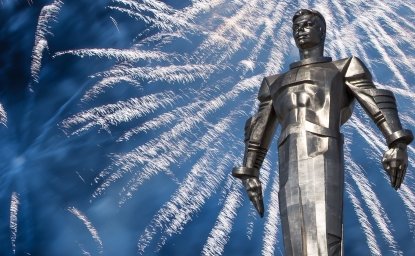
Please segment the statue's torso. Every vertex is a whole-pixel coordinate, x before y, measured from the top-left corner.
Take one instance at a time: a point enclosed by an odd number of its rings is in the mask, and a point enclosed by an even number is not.
[[[350,117],[352,105],[352,97],[348,94],[346,86],[344,84],[344,76],[339,68],[339,63],[341,60],[337,62],[328,62],[311,64],[303,66],[296,67],[285,73],[278,76],[269,86],[270,92],[273,102],[273,106],[277,116],[278,120],[282,127],[282,131],[290,125],[310,123],[319,127],[338,132],[340,125]]]
[[[342,140],[339,130],[340,125],[350,117],[353,98],[348,92],[344,79],[344,74],[341,63],[335,62],[322,62],[295,67],[283,74],[271,77],[267,81],[272,102],[278,122],[281,126],[281,133],[279,139],[279,193],[280,211],[284,233],[284,243],[290,246],[286,248],[287,255],[337,255],[341,244],[342,230],[342,208],[344,175],[343,168]]]

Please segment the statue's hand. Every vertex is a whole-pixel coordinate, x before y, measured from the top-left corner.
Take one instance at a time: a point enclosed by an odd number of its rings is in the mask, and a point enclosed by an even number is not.
[[[249,178],[243,179],[243,185],[244,185],[249,197],[254,206],[262,218],[264,213],[264,208],[262,192],[262,186],[260,180],[256,177],[251,177]]]
[[[383,166],[390,178],[391,184],[392,187],[397,190],[400,186],[405,176],[408,163],[408,157],[406,148],[406,144],[399,143],[388,150],[384,155],[382,161]]]

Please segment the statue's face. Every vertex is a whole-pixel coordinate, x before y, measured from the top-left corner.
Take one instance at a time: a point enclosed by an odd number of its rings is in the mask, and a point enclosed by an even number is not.
[[[323,29],[320,24],[319,19],[311,15],[304,15],[299,17],[294,21],[293,26],[293,34],[295,42],[298,48],[303,49],[308,49],[316,46],[323,42],[324,38]]]

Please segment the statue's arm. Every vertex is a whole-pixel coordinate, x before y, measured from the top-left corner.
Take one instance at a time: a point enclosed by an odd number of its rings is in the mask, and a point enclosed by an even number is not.
[[[403,129],[399,118],[395,98],[392,92],[388,90],[376,88],[374,84],[370,73],[362,62],[357,57],[352,57],[345,73],[345,82],[350,91],[376,124],[384,136],[386,140],[389,150],[386,152],[382,161],[385,169],[389,175],[391,180],[391,185],[397,190],[400,186],[406,173],[407,163],[407,145],[413,140],[413,136],[410,130]]]
[[[264,206],[263,208],[262,189],[259,179],[259,172],[269,147],[275,130],[276,122],[276,116],[273,108],[272,101],[269,89],[268,81],[264,79],[259,90],[258,99],[260,102],[258,110],[256,114],[247,120],[245,127],[245,153],[242,167],[237,167],[233,169],[233,176],[241,178],[251,200],[261,216],[263,216]]]

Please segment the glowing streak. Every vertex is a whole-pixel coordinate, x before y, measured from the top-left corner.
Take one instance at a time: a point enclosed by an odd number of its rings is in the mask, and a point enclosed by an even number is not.
[[[122,82],[126,83],[131,84],[137,87],[141,84],[134,79],[132,79],[127,76],[121,76],[117,77],[106,77],[101,80],[85,93],[81,100],[81,101],[86,102],[94,99],[101,94],[104,93],[105,89],[110,88],[117,84],[124,83]]]
[[[11,197],[10,212],[10,221],[9,225],[11,233],[11,242],[13,253],[14,255],[16,252],[16,243],[18,227],[18,219],[19,203],[20,205],[19,199],[19,195],[15,192],[13,192]]]
[[[399,247],[392,234],[392,230],[387,227],[391,226],[391,222],[383,208],[377,196],[373,190],[367,178],[364,174],[364,170],[358,165],[350,158],[350,149],[350,142],[347,140],[345,140],[345,151],[347,151],[345,155],[345,160],[347,163],[346,168],[349,172],[352,179],[356,184],[359,190],[363,197],[365,203],[369,209],[378,227],[381,231],[382,236],[386,241],[391,249],[394,255],[402,255],[402,251],[400,251]]]
[[[193,65],[189,64],[187,65],[178,66],[176,65],[169,66],[149,67],[127,68],[120,68],[96,74],[95,77],[102,77],[125,76],[136,79],[140,80],[144,79],[152,81],[166,81],[172,83],[174,82],[179,83],[188,83],[193,82],[198,79],[207,79],[213,72],[217,67],[213,65]]]
[[[70,212],[83,222],[83,223],[91,235],[94,241],[98,244],[99,254],[103,254],[103,244],[101,239],[96,229],[95,228],[86,216],[80,211],[77,208],[73,207],[68,207],[68,211]]]
[[[0,104],[0,123],[6,126],[7,124],[7,114],[2,104]]]
[[[165,107],[166,105],[170,105],[179,97],[170,92],[165,92],[156,94],[144,96],[141,98],[133,98],[127,101],[121,101],[114,104],[110,104],[95,108],[85,111],[65,120],[62,124],[63,128],[68,129],[81,125],[83,127],[75,129],[71,134],[77,134],[97,126],[108,131],[109,125],[116,125],[120,123],[127,122],[144,115],[150,113],[160,107]]]
[[[229,239],[229,234],[232,229],[234,220],[237,215],[237,209],[241,206],[243,201],[241,192],[242,190],[241,182],[234,180],[232,188],[225,201],[223,209],[220,212],[214,227],[211,231],[205,244],[202,251],[202,255],[207,255],[211,256],[216,255],[223,255],[223,250]]]
[[[413,159],[414,151],[413,147],[409,146],[408,149],[409,153],[409,159],[410,165],[407,172],[404,183],[401,186],[401,188],[398,192],[399,197],[401,198],[403,202],[406,207],[406,212],[410,221],[409,226],[411,232],[415,237],[415,201],[411,195],[415,195],[413,193],[406,184],[414,180],[414,177],[412,169],[410,166],[414,166]],[[385,148],[385,146],[381,139],[379,135],[369,129],[367,129],[368,125],[367,124],[363,124],[360,120],[352,118],[353,125],[357,130],[361,136],[365,139],[374,151],[380,156],[382,152],[378,148]],[[389,184],[389,178],[386,174],[386,172],[382,172],[387,184]],[[378,159],[375,160],[378,161]]]
[[[55,53],[54,58],[62,55],[69,54],[75,55],[81,57],[90,56],[88,57],[95,56],[101,58],[113,58],[119,61],[125,61],[134,62],[142,60],[155,60],[159,61],[172,59],[175,58],[173,54],[168,54],[163,52],[157,51],[146,51],[135,49],[81,49],[77,50],[71,50],[59,52]]]
[[[188,175],[169,201],[165,204],[153,218],[150,225],[145,229],[144,234],[140,236],[138,246],[139,251],[142,255],[156,233],[160,232],[164,233],[158,247],[164,245],[166,239],[176,233],[180,232],[185,224],[191,220],[192,215],[199,211],[209,197],[213,194],[212,191],[215,191],[223,178],[228,165],[232,162],[235,157],[228,154],[223,156],[217,141],[197,162],[192,168]],[[214,160],[219,158],[220,153],[223,159],[217,167]]]
[[[280,220],[278,190],[279,192],[279,176],[278,174],[273,177],[273,181],[271,189],[271,193],[268,214],[266,215],[266,219],[264,229],[263,242],[262,251],[262,255],[266,256],[270,256],[274,255],[274,253],[277,243],[277,235],[278,233]]]
[[[122,197],[121,202],[122,203],[131,198],[131,193],[136,191],[144,182],[154,175],[162,171],[170,170],[172,163],[178,163],[179,160],[182,161],[186,160],[196,153],[196,149],[202,151],[210,148],[213,142],[219,137],[224,134],[226,130],[230,129],[236,115],[241,113],[238,111],[233,111],[229,116],[223,119],[212,127],[208,132],[195,142],[193,144],[188,140],[177,140],[177,136],[175,136],[174,132],[170,132],[170,139],[167,137],[160,141],[161,145],[154,145],[136,155],[134,161],[142,154],[148,157],[146,161],[147,165],[146,164],[141,172],[136,173],[135,177],[128,182],[125,191],[127,191],[127,195]],[[152,150],[154,150],[149,157],[145,153]]]
[[[274,6],[271,2],[266,5],[266,7],[271,9],[272,17],[269,18],[265,15],[264,26],[265,26],[263,31],[260,35],[254,48],[250,53],[249,59],[256,61],[259,56],[258,56],[261,51],[268,40],[273,39],[274,32],[279,23],[282,22],[283,17],[284,17],[283,13],[288,7],[288,2],[279,2],[277,6]],[[280,40],[283,41],[285,40],[285,37],[281,37]],[[283,51],[281,48],[280,50],[282,53]],[[281,33],[276,32],[279,34]]]
[[[190,6],[178,11],[160,1],[150,0],[137,1],[125,0],[114,0],[111,8],[148,23],[151,27],[143,35],[152,29],[158,32],[145,38],[130,49],[121,50],[113,49],[99,49],[68,51],[66,53],[112,58],[128,63],[124,65],[117,65],[109,71],[99,73],[94,76],[103,79],[84,95],[84,99],[92,99],[117,83],[125,82],[139,86],[141,80],[181,83],[190,83],[200,79],[210,84],[222,70],[218,65],[233,67],[231,62],[241,54],[247,55],[237,63],[246,64],[247,70],[261,69],[257,77],[246,79],[245,74],[239,79],[243,81],[240,86],[218,96],[208,93],[185,106],[163,113],[138,127],[127,131],[118,141],[126,141],[141,132],[154,131],[163,126],[169,127],[177,120],[178,124],[168,131],[124,155],[114,156],[113,167],[118,170],[112,174],[106,169],[96,180],[108,177],[94,194],[98,195],[127,172],[135,171],[134,176],[122,190],[123,200],[130,197],[131,193],[152,176],[160,172],[170,173],[171,164],[180,164],[183,159],[187,160],[198,152],[205,152],[204,156],[196,161],[185,181],[171,199],[158,213],[140,238],[139,249],[143,253],[157,232],[163,233],[158,246],[163,246],[167,238],[178,233],[207,200],[208,196],[197,197],[197,205],[192,205],[184,193],[198,185],[206,186],[195,172],[210,166],[217,152],[205,151],[214,140],[218,146],[226,143],[226,138],[215,139],[222,131],[231,130],[229,119],[222,119],[223,123],[214,125],[208,120],[209,115],[225,108],[243,92],[256,89],[262,76],[280,72],[291,46],[291,29],[282,19],[285,13],[291,13],[300,5],[307,8],[312,3],[327,16],[327,24],[335,28],[329,38],[328,51],[333,58],[345,57],[351,53],[369,61],[367,52],[374,49],[379,53],[382,60],[373,60],[367,63],[369,67],[379,61],[386,63],[388,70],[393,73],[404,88],[397,88],[392,90],[407,98],[413,104],[411,94],[405,81],[409,81],[401,67],[413,67],[413,56],[406,56],[405,45],[413,49],[410,43],[414,31],[412,22],[401,17],[396,11],[398,7],[406,6],[412,13],[415,9],[409,4],[398,1],[388,5],[382,2],[373,3],[357,0],[352,0],[347,3],[336,1],[330,2],[302,1],[298,5],[286,2],[258,1],[220,1],[194,0]],[[388,245],[396,255],[402,254],[393,237],[391,223],[363,171],[349,156],[346,160],[351,169],[347,174],[363,196],[363,207],[350,183],[345,187],[354,207],[371,251],[375,255],[379,255],[380,251],[372,226],[363,208],[367,206]],[[203,250],[207,254],[221,254],[225,245],[234,219],[233,210],[237,208],[236,203],[229,198],[235,193],[234,183],[226,180],[225,189],[228,193],[223,198],[224,206]],[[150,55],[154,52],[171,56],[164,47],[183,39],[192,44],[194,34],[204,39],[189,56],[173,60],[181,65],[174,65],[162,56]],[[381,137],[354,116],[351,121],[353,128],[369,143],[371,150],[379,153],[384,146]],[[265,224],[263,254],[272,254],[275,249],[278,219],[269,216]],[[399,195],[405,204],[412,230],[414,226],[415,204],[412,188],[404,184]],[[149,61],[154,60],[162,62],[163,66],[149,64],[142,67],[133,67],[137,60]],[[277,202],[277,180],[271,187],[271,201]],[[129,122],[130,118],[118,118],[124,106],[120,106],[120,112],[114,113],[113,119]],[[157,44],[152,52],[138,49],[152,43]],[[195,143],[193,138],[201,133],[198,129],[207,130]],[[217,236],[224,239],[218,242],[219,248],[212,248]],[[256,60],[266,54],[266,66]],[[116,125],[119,121],[105,121],[105,125]],[[92,116],[89,125],[103,116]],[[407,122],[413,126],[413,120],[409,117],[403,117]],[[205,189],[211,193],[216,190],[214,186]],[[412,173],[408,171],[407,179],[413,179]],[[392,55],[397,55],[398,59],[392,63]],[[252,233],[252,221],[247,231]],[[144,55],[134,56],[136,51]],[[387,25],[382,27],[382,21],[386,21]],[[403,39],[393,38],[398,34]],[[189,212],[182,211],[190,206]],[[147,51],[150,57],[143,57]],[[272,209],[279,210],[277,204]],[[79,121],[76,125],[85,124]],[[389,34],[390,28],[394,34]],[[414,149],[409,147],[412,154]]]
[[[166,31],[173,31],[179,29],[188,29],[192,27],[192,24],[185,19],[182,18],[178,15],[174,15],[177,11],[160,1],[148,0],[144,0],[143,3],[137,3],[136,1],[126,0],[113,0],[114,3],[122,4],[126,6],[126,8],[115,6],[111,6],[108,8],[115,10],[125,13],[132,17],[136,19],[141,20],[157,28],[162,29]],[[151,13],[151,15],[141,14],[146,12]]]
[[[53,34],[50,32],[51,24],[52,22],[56,22],[57,16],[63,4],[63,2],[59,0],[56,0],[51,4],[43,7],[40,13],[36,30],[34,46],[32,53],[31,74],[33,81],[37,83],[39,78],[39,74],[41,66],[43,52],[48,49],[48,43],[45,36]]]
[[[120,32],[117,21],[111,16],[110,17],[111,21],[112,21],[116,28],[118,32]]]
[[[212,33],[209,34],[207,39],[200,45],[198,50],[195,52],[196,56],[202,56],[206,59],[210,58],[218,64],[230,59],[232,55],[238,51],[241,47],[243,42],[246,40],[255,38],[255,32],[268,20],[267,15],[272,11],[272,8],[263,8],[259,2],[260,1],[251,1],[242,5],[233,16],[224,18],[224,22]],[[256,16],[253,20],[251,15]]]
[[[245,91],[249,91],[258,86],[258,75],[240,82],[230,91],[225,94],[206,102],[202,102],[200,110],[193,113],[185,113],[183,120],[168,131],[158,137],[153,139],[147,143],[124,155],[116,155],[114,164],[118,170],[113,174],[94,192],[93,197],[100,195],[111,184],[122,177],[125,173],[130,171],[139,164],[147,164],[142,172],[138,173],[135,178],[131,180],[127,186],[127,196],[124,200],[131,197],[131,191],[135,191],[139,185],[150,177],[156,174],[161,170],[166,171],[172,163],[176,163],[180,160],[188,157],[195,152],[189,151],[190,139],[182,136],[191,134],[194,136],[193,130],[201,123],[205,120],[207,116],[215,112],[225,105],[225,103],[233,100],[241,93]]]
[[[346,183],[346,192],[351,201],[351,204],[352,202],[355,213],[357,214],[358,220],[364,232],[367,242],[367,243],[372,254],[372,255],[381,256],[382,254],[380,250],[379,246],[376,240],[376,237],[374,233],[373,228],[366,214],[363,209],[354,189],[353,189],[349,183]]]

